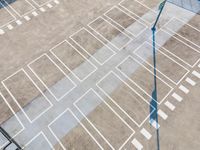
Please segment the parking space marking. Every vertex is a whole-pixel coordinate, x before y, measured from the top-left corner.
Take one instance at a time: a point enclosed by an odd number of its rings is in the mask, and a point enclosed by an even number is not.
[[[110,48],[99,39],[93,34],[88,30],[86,28],[82,28],[70,36],[70,40],[71,39],[82,49],[90,56],[96,60],[94,61],[96,61],[101,65],[103,65],[111,59],[116,53]],[[82,44],[78,43],[78,42],[75,37],[77,34],[77,37],[79,33],[81,33],[82,32],[88,35],[87,36],[88,37],[92,38],[91,39],[90,43],[94,42],[94,43],[99,45],[100,43],[102,46],[97,52],[93,54],[94,53],[88,51],[94,51],[92,50],[91,49],[91,48],[85,46],[88,45],[85,41],[84,43],[87,45]],[[87,41],[86,35],[84,39],[83,35],[82,34],[82,40],[83,40]]]
[[[61,122],[63,126],[67,126],[68,127],[66,133],[67,131],[66,135],[70,130],[74,130],[72,129],[78,125],[76,124],[80,124],[80,125],[83,129],[92,139],[97,145],[99,148],[103,150],[102,146],[99,143],[86,127],[84,126],[80,119],[78,119],[74,113],[68,108],[69,109],[67,109],[54,119],[48,126],[48,127],[50,131],[56,139],[60,145],[64,150],[68,150],[67,149],[61,141],[61,138],[63,138],[65,135],[61,137],[61,135],[60,136],[60,137],[55,133],[57,131],[59,134],[62,133],[64,133],[63,128],[61,132],[59,132],[59,129],[56,129],[57,130],[53,129],[53,125],[56,124],[56,120],[57,122],[63,117],[67,117],[63,119],[62,120]],[[58,125],[57,123],[57,127],[60,128]],[[66,125],[63,123],[67,123]],[[66,122],[70,121],[69,122],[69,123]],[[81,142],[80,140],[79,142]]]
[[[6,27],[10,30],[12,30],[14,27],[10,24]]]
[[[189,72],[189,70],[182,65],[180,64],[176,61],[164,53],[159,49],[156,49],[157,65],[156,70],[168,79],[173,83],[176,85],[178,85],[182,80]],[[148,59],[149,57],[153,57],[151,51],[148,50],[151,49],[152,49],[152,45],[150,43],[146,42],[145,41],[142,45],[137,48],[134,52],[138,57],[153,68],[153,66],[152,58],[149,63]],[[175,69],[175,70],[168,70],[167,73],[165,69],[162,69],[166,67],[165,66],[160,66],[160,64],[162,65],[162,63],[160,63],[158,62],[163,62],[164,60],[167,61],[168,65],[169,66],[177,67]],[[181,71],[182,69],[182,73],[180,75],[174,72],[177,70]],[[174,79],[173,80],[173,76],[179,77]],[[160,57],[161,59],[158,58]]]
[[[150,105],[148,101],[143,98],[140,94],[125,82],[116,74],[112,71],[109,72],[109,73],[104,76],[101,80],[96,83],[97,87],[99,87],[104,94],[109,97],[114,104],[125,114],[130,118],[132,122],[133,122],[139,127],[143,126],[142,125],[149,117],[155,110],[155,108],[151,105]],[[135,110],[133,106],[130,108],[127,107],[127,108],[123,105],[121,104],[125,103],[123,102],[120,104],[119,98],[118,100],[114,95],[113,97],[108,93],[112,93],[112,95],[116,87],[113,87],[114,90],[111,91],[111,86],[108,85],[113,85],[117,84],[127,86],[125,87],[129,89],[125,90],[130,92],[129,95],[129,97],[127,93],[127,97],[130,98],[125,100],[127,101],[129,100],[129,105],[130,107],[131,103],[135,105]],[[135,117],[136,111],[138,114],[136,107],[137,109],[140,105],[140,110],[144,109],[143,110],[143,114],[144,112],[146,116],[142,116],[142,120],[139,119],[139,123],[137,115]],[[145,112],[145,111],[146,107],[148,108],[151,108],[151,112]],[[108,88],[106,87],[109,87],[110,92],[106,91]],[[145,108],[143,108],[145,104]],[[111,79],[108,78],[111,77]]]
[[[168,117],[168,115],[160,109],[159,108],[158,112],[157,112],[160,117],[162,117],[165,121]]]
[[[129,135],[125,135],[128,136],[127,140],[120,141],[123,143],[122,146],[120,142],[120,145],[118,140],[118,143],[119,147],[117,146],[118,148],[116,148],[121,150],[127,142],[128,142],[135,132],[129,125],[130,124],[128,124],[117,114],[113,108],[111,108],[109,104],[92,89],[89,89],[88,91],[77,100],[74,103],[74,105],[84,117],[91,125],[97,132],[106,142],[112,149],[116,149],[113,147],[117,145],[110,144],[109,139],[106,139],[105,134],[106,133],[100,133],[103,132],[99,130],[101,130],[101,127],[99,126],[95,126],[92,122],[86,115],[83,111],[89,111],[87,110],[81,110],[78,105],[78,102],[79,104],[81,100],[88,100],[86,101],[90,100],[91,102],[91,99],[88,99],[87,97],[89,93],[93,94],[92,97],[92,103],[97,103],[97,102],[93,102],[98,100],[98,104],[95,105],[98,105],[102,103],[105,104],[105,105],[109,110],[111,112],[115,115],[116,118],[114,119],[118,118],[123,124],[124,127],[123,128],[126,126],[127,128],[126,130],[129,130]],[[125,129],[124,128],[124,132],[126,132]],[[121,128],[122,130],[122,125]],[[90,109],[92,109],[91,107]],[[114,123],[113,121],[112,123]],[[119,124],[118,122],[117,124]],[[87,108],[88,110],[88,107]],[[111,131],[110,132],[111,134]]]
[[[149,121],[152,126],[156,129],[159,129],[160,127],[159,123],[155,120],[152,119]]]
[[[46,5],[48,6],[46,7],[52,8],[54,6],[50,4],[50,3]]]
[[[175,107],[173,104],[168,101],[166,101],[165,104],[171,111],[174,111]]]
[[[189,88],[188,90],[185,86],[181,85],[180,84],[179,89],[185,93],[186,94],[190,93],[189,92]]]
[[[143,145],[135,138],[134,138],[131,143],[135,146],[137,150],[142,150],[143,149]]]
[[[200,69],[200,64],[198,66]]]
[[[57,4],[61,3],[57,0],[55,0],[53,1]]]
[[[28,16],[24,16],[24,18],[27,22],[28,21],[32,19]]]
[[[141,131],[140,129],[140,133],[148,140],[151,140],[149,139],[153,136],[144,128],[143,127]]]
[[[39,8],[41,12],[45,12],[46,10],[42,7],[40,8]]]
[[[73,74],[78,80],[82,82],[83,81],[89,77],[91,75],[97,70],[97,67],[88,59],[82,54],[71,44],[66,40],[64,40],[64,41],[58,44],[51,49],[50,50],[50,51],[55,57],[56,58]],[[80,71],[77,71],[77,69],[72,67],[71,69],[71,65],[72,66],[71,62],[68,62],[63,56],[65,55],[59,55],[59,51],[61,51],[62,50],[69,54],[70,52],[72,55],[70,57],[74,56],[74,59],[78,59],[76,58],[78,57],[84,61],[80,67],[84,70],[81,74]],[[57,48],[58,49],[60,50],[56,52]],[[62,47],[64,44],[66,47]],[[59,49],[60,47],[63,49]],[[67,47],[68,45],[70,47]],[[77,56],[75,55],[76,53],[77,55]]]
[[[2,83],[4,87],[21,110],[29,121],[31,123],[32,123],[36,120],[51,108],[53,105],[49,100],[43,93],[40,89],[31,78],[24,69],[21,69],[19,70],[13,74],[2,81],[0,82]],[[35,101],[31,103],[34,105],[36,106],[33,108],[29,107],[29,109],[25,109],[21,106],[18,98],[16,98],[15,94],[12,92],[6,84],[5,82],[16,75],[22,73],[22,75],[24,75],[23,79],[27,79],[28,81],[25,83],[30,82],[28,83],[35,87],[34,88],[34,89],[41,94],[42,98],[41,97],[37,99],[37,102]],[[40,109],[37,111],[35,111],[36,107],[37,104],[37,109]],[[28,94],[29,93],[24,93],[23,96]],[[41,105],[46,105],[44,110],[44,107]],[[32,116],[32,117],[29,115],[30,113]],[[19,92],[23,92],[25,91],[21,91]],[[26,101],[26,99],[23,100]],[[27,88],[29,87],[24,87]],[[10,88],[12,88],[11,86]],[[14,90],[13,88],[12,90]]]
[[[114,6],[106,12],[105,11],[104,16],[108,17],[111,20],[126,31],[127,32],[135,37],[139,36],[142,32],[148,28],[147,26],[139,21],[135,18],[131,16],[124,11],[120,8],[116,6]],[[132,22],[127,25],[123,25],[125,24],[122,22],[120,22],[120,20],[117,21],[116,19],[117,19],[121,18],[120,19],[124,20],[122,18],[122,16],[120,16],[117,18],[112,18],[114,17],[109,16],[109,13],[113,11],[114,10],[116,10],[122,14],[125,15],[127,20],[132,20]],[[134,29],[130,28],[130,27],[133,23],[134,25]]]
[[[6,32],[2,29],[0,29],[0,35],[6,34],[4,33]]]
[[[102,17],[100,17],[102,16],[98,17],[94,20],[88,24],[88,28],[89,27],[101,37],[110,44],[117,49],[120,50],[127,46],[132,40],[128,35],[121,31],[116,27]],[[114,37],[113,36],[108,38],[108,33],[105,32],[107,31],[97,31],[98,29],[100,30],[100,28],[96,27],[99,26],[101,25],[101,27],[102,30],[106,26],[113,30],[117,31],[118,34]],[[91,24],[95,24],[95,22],[100,22],[95,26]],[[104,24],[102,27],[101,23],[102,25],[104,22]],[[102,35],[105,34],[107,35]]]
[[[31,0],[39,7],[41,7],[48,4],[49,3],[53,1],[54,0]]]
[[[16,21],[17,25],[21,25],[23,23],[19,20]]]
[[[190,85],[195,86],[196,84],[197,83],[190,78],[188,76],[186,79],[186,83],[187,81]]]
[[[174,92],[172,95],[178,102],[181,102],[183,99],[181,96]]]
[[[198,78],[200,78],[200,73],[196,71],[193,71],[192,74]]]
[[[40,56],[31,62],[27,65],[28,67],[38,79],[52,95],[57,101],[59,101],[64,97],[70,93],[72,91],[73,91],[76,86],[77,86],[61,68],[45,53],[44,54]],[[63,83],[58,83],[58,86],[52,89],[47,85],[49,84],[47,80],[50,78],[47,76],[45,77],[49,78],[45,81],[44,76],[44,74],[40,72],[42,70],[37,70],[38,68],[33,69],[35,68],[33,66],[38,60],[40,64],[41,62],[41,65],[48,65],[54,68],[54,72],[56,69],[57,76],[61,75],[61,73],[63,78],[59,81]],[[42,60],[42,59],[45,60],[45,59],[47,60],[46,64]],[[42,66],[44,67],[46,66]]]
[[[134,68],[136,69],[140,67],[146,71],[145,73],[147,73],[152,76],[153,79],[153,73],[148,69],[141,63],[137,60],[131,56],[130,55],[124,59],[121,63],[116,66],[116,69],[120,72],[135,85],[142,91],[151,98],[152,97],[151,92],[153,91],[146,91],[145,88],[147,88],[146,85],[142,87],[142,86],[138,84],[140,83],[136,83],[137,81],[130,78],[130,76],[134,73],[135,70],[132,69]],[[171,92],[173,89],[169,84],[164,81],[159,77],[157,75],[157,82],[161,84],[163,85],[161,86],[165,86],[166,92],[165,90],[166,94],[164,95],[162,95],[160,99],[162,99],[159,102],[155,100],[158,104],[161,104]],[[129,72],[131,71],[127,69],[130,69],[130,67],[133,71],[133,72]]]
[[[33,13],[32,11],[32,15],[36,17],[37,15],[38,17],[38,14],[35,10]]]

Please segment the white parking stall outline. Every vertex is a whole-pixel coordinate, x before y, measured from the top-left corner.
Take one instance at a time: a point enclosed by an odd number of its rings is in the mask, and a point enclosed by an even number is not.
[[[114,47],[118,50],[121,50],[125,47],[131,42],[132,42],[132,41],[131,37],[126,34],[120,30],[108,21],[102,17],[100,16],[98,17],[88,24],[87,26],[91,29],[103,39],[108,43]],[[101,19],[110,25],[114,28],[119,31],[119,33],[116,37],[111,40],[111,41],[107,39],[100,33],[95,30],[97,29],[95,29],[90,25],[99,19]],[[123,45],[121,47],[117,47],[117,45],[113,44],[112,41],[113,40],[119,35],[120,35],[120,34],[124,36],[128,39],[128,42],[127,42]]]
[[[82,49],[91,57],[101,65],[103,65],[111,59],[116,53],[115,51],[114,51],[109,47],[105,44],[92,33],[87,29],[84,27],[82,28],[70,36],[70,38],[72,41],[76,43],[76,45],[77,45]],[[84,30],[93,37],[104,46],[101,48],[105,47],[112,52],[112,56],[111,54],[106,60],[103,61],[105,62],[101,62],[98,60],[96,60],[98,59],[93,56],[96,54],[93,54],[93,55],[88,52],[84,47],[75,40],[74,41],[73,36],[77,34],[77,33],[81,31]],[[101,49],[102,48],[98,49],[101,50]]]
[[[118,76],[115,72],[111,71],[108,73],[96,83],[96,86],[111,100],[125,115],[134,123],[139,127],[141,127],[144,123],[149,117],[153,112],[154,114],[155,108],[146,100],[135,90],[129,85]],[[140,124],[136,121],[121,107],[109,94],[110,93],[105,92],[105,90],[100,87],[99,84],[106,78],[110,75],[112,74],[124,84],[132,90],[130,91],[132,91],[137,95],[146,103],[150,106],[149,107],[153,108],[152,112],[150,112]]]
[[[46,96],[40,89],[37,85],[31,78],[23,68],[17,71],[13,74],[8,77],[2,81],[0,82],[2,83],[4,87],[10,95],[15,102],[26,117],[30,123],[32,123],[45,113],[51,108],[52,108],[53,104],[50,101]],[[19,103],[12,93],[8,88],[4,82],[13,76],[14,76],[18,73],[20,72],[23,72],[27,77],[30,81],[40,93],[48,103],[49,105],[48,107],[41,112],[38,116],[33,119],[30,118]]]
[[[128,138],[121,146],[119,149],[120,150],[124,147],[124,146],[132,137],[135,133],[135,131],[121,118],[119,114],[117,114],[117,113],[112,107],[111,108],[109,104],[104,101],[106,100],[103,100],[103,98],[91,88],[92,89],[90,89],[86,92],[78,99],[74,102],[74,105],[78,110],[84,117],[89,123],[96,131],[106,142],[113,150],[115,149],[105,137],[95,126],[87,117],[79,108],[76,104],[77,103],[85,96],[90,92],[93,92],[107,107],[122,121],[131,131],[132,132]]]
[[[34,0],[31,0],[39,7],[41,7],[48,4],[49,3],[54,1],[52,0],[48,0],[45,2],[41,4],[40,4]]]
[[[131,59],[137,63],[147,71],[153,76],[153,73],[141,63],[130,55],[128,56],[123,60],[122,61],[122,62],[118,64],[115,68],[121,73],[130,81],[135,85],[148,96],[151,98],[153,97],[149,94],[136,83],[127,75],[118,68],[121,64],[123,64],[126,60]],[[168,87],[170,88],[169,92],[166,94],[160,102],[156,101],[159,105],[168,97],[173,90],[175,88],[173,88],[167,83],[159,77],[157,76],[156,75],[157,79],[158,79]]]
[[[43,54],[34,60],[32,61],[27,65],[28,67],[31,71],[38,79],[52,95],[57,101],[60,101],[62,99],[72,91],[74,90],[75,87],[76,89],[77,85],[73,82],[75,81],[72,81],[68,75],[56,64],[45,52],[44,54]],[[38,60],[42,58],[42,57],[46,57],[60,72],[61,70],[61,72],[64,76],[65,77],[72,83],[69,83],[73,85],[73,87],[72,87],[64,94],[59,97],[56,96],[52,91],[37,74],[34,70],[35,69],[31,68],[31,64],[32,64]]]
[[[49,50],[53,55],[56,59],[58,59],[60,63],[64,66],[65,66],[66,69],[70,71],[70,73],[72,73],[79,81],[83,82],[85,80],[91,75],[98,69],[94,64],[81,53],[69,42],[66,40],[65,40],[61,42]],[[92,71],[86,76],[82,79],[79,77],[78,76],[75,72],[74,74],[74,71],[67,66],[53,51],[54,49],[58,47],[64,43],[66,42],[70,46],[79,54],[80,54],[81,57],[85,59],[85,61],[89,64],[94,68],[93,71]]]
[[[57,116],[48,126],[48,128],[53,135],[56,139],[60,145],[63,149],[63,150],[67,150],[66,149],[59,138],[58,137],[54,132],[52,128],[51,129],[51,125],[55,122],[66,113],[69,112],[72,116],[77,122],[77,123],[81,125],[81,126],[88,134],[94,141],[99,147],[99,148],[103,150],[102,146],[101,146],[95,138],[90,132],[83,124],[79,118],[77,117],[76,116],[71,110],[72,109],[67,108],[67,109]]]
[[[2,97],[2,98],[12,113],[16,118],[20,125],[21,125],[22,129],[19,131],[13,136],[11,137],[14,138],[18,135],[23,131],[25,130],[25,128],[23,124],[20,120],[16,113],[15,112],[12,108],[11,106],[1,92],[0,93],[0,97]],[[2,145],[0,145],[0,149],[7,145],[9,143],[7,142]]]
[[[160,49],[156,48],[157,53],[156,51],[157,54],[158,52],[165,56],[178,65],[183,68],[186,72],[180,79],[179,81],[175,81],[166,75],[157,68],[156,69],[157,71],[169,80],[174,84],[177,85],[187,76],[190,71],[185,67],[170,57],[166,54],[161,51]],[[154,66],[148,62],[148,61],[143,58],[137,53],[141,47],[142,47],[146,44],[150,46],[151,47],[152,45],[146,41],[144,43],[137,48],[134,52],[135,56],[136,55],[143,61],[147,64],[151,66],[153,69],[154,67]],[[152,57],[151,55],[150,57]]]

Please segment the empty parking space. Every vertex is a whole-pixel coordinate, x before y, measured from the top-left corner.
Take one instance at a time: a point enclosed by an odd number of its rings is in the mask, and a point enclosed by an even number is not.
[[[17,0],[16,2],[9,5],[9,6],[17,15],[21,17],[22,16],[27,14],[34,10],[36,8],[27,0]]]
[[[50,129],[53,134],[56,138],[58,140],[59,144],[57,144],[53,147],[57,150],[60,149],[60,145],[63,149],[67,150],[70,149],[80,150],[81,149],[87,149],[88,147],[92,149],[98,150],[102,148],[101,147],[97,141],[95,140],[91,134],[79,120],[70,110],[66,110],[55,119],[49,126]],[[62,125],[62,126],[59,125],[63,124]]]
[[[54,55],[69,71],[68,73],[70,73],[70,72],[75,75],[78,79],[82,81],[89,77],[97,68],[84,56],[73,46],[69,43],[70,42],[65,41],[59,44],[52,49],[50,50]]]
[[[9,77],[2,82],[4,86],[17,104],[29,120],[31,122],[35,121],[38,118],[44,113],[52,106],[51,104],[45,95],[43,95],[41,90],[37,87],[25,71],[21,69],[14,74]]]
[[[61,99],[75,88],[75,83],[59,68],[48,55],[44,54],[32,62],[28,65],[31,70],[44,85],[47,89],[58,101],[61,100]]]
[[[16,19],[7,8],[3,6],[1,2],[0,3],[0,7],[2,7],[0,10],[0,27],[1,27],[15,20]]]
[[[170,80],[175,84],[177,84],[186,76],[189,71],[190,70],[188,70],[179,64],[164,53],[162,52],[162,48],[158,49],[160,50],[156,50],[156,69],[163,75]],[[153,69],[153,60],[152,56],[153,54],[151,50],[153,49],[151,44],[148,43],[146,42],[136,50],[135,53],[138,56],[145,62],[152,66]]]
[[[91,28],[98,34],[108,42],[112,44],[112,45],[118,49],[122,49],[124,47],[131,41],[130,37],[129,37],[114,26],[109,22],[101,17],[98,17],[98,18],[94,20],[94,21],[89,24],[90,29]]]
[[[101,41],[95,37],[92,33],[85,28],[83,28],[71,36],[71,39],[79,46],[89,55],[95,59],[99,64],[103,64],[109,60],[114,54],[114,51],[112,50]]]
[[[167,51],[169,52],[176,57],[182,61],[186,64],[192,67],[197,63],[200,57],[200,53],[195,49],[187,44],[183,42],[174,36],[170,34],[163,30],[161,30],[156,33],[157,38],[156,43],[161,46]],[[168,39],[167,41],[165,40]]]
[[[118,70],[124,75],[133,83],[137,86],[145,93],[149,96],[150,96],[151,98],[154,87],[154,80],[153,82],[154,76],[152,72],[151,72],[135,59],[130,56],[129,56],[116,67],[117,69]],[[170,86],[161,79],[158,76],[157,78],[157,89],[158,99],[158,103],[160,103],[168,96],[172,89]],[[151,100],[149,97],[149,101]]]
[[[137,126],[141,126],[144,122],[154,110],[155,109],[146,102],[149,100],[144,100],[138,93],[115,74],[116,73],[111,72],[105,76],[101,81],[97,83],[97,85],[106,95],[112,99],[115,103]],[[151,112],[149,111],[150,109],[151,106]]]
[[[95,129],[113,149],[119,149],[123,147],[123,146],[132,135],[134,132],[125,122],[125,121],[121,119],[113,109],[111,109],[109,105],[96,93],[92,90],[90,90],[85,94],[80,98],[80,99],[76,101],[75,105],[80,112],[85,116],[87,120]],[[96,108],[89,107],[91,104],[96,105]],[[90,110],[90,112],[88,115],[88,110]]]
[[[140,34],[147,28],[146,25],[143,24],[133,17],[129,15],[121,9],[118,7],[115,6],[112,8],[104,14],[106,16],[112,20],[112,21],[116,23],[126,31],[130,33],[134,36],[136,37]],[[134,25],[131,24],[135,23],[134,24]]]

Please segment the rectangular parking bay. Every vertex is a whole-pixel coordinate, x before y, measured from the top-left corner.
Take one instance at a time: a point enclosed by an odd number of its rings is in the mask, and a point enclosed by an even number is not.
[[[116,149],[120,149],[124,144],[132,135],[134,132],[125,122],[122,118],[118,116],[116,112],[112,109],[110,107],[99,95],[92,90],[90,90],[85,94],[77,101],[76,101],[75,105],[80,112],[85,116],[88,121],[95,129],[104,139],[110,146],[111,148]]]
[[[12,10],[13,8],[13,10],[18,16],[22,16],[30,12],[35,9],[33,5],[27,0],[17,0],[16,2],[9,4],[9,8],[10,6]]]
[[[70,72],[73,74],[81,81],[85,79],[93,73],[97,68],[84,56],[74,47],[68,42],[66,41],[64,41],[52,49],[51,50],[51,51],[56,58],[69,70],[69,74]]]
[[[80,149],[87,149],[88,147],[91,149],[99,150],[101,149],[99,146],[99,145],[90,133],[81,122],[80,124],[78,119],[71,111],[67,110],[65,111],[49,125],[49,127],[51,131],[58,141],[58,142],[60,142],[53,146],[56,150],[61,148],[60,147],[60,146],[64,149],[66,150],[71,149],[79,150]]]
[[[146,68],[135,59],[133,57],[129,56],[115,68],[118,70],[124,75],[134,84],[138,87],[146,94],[150,97],[152,97],[152,93],[154,89],[154,80],[153,82],[154,77],[153,73]],[[157,78],[157,91],[158,95],[157,100],[159,104],[168,96],[172,89],[170,86],[161,79],[158,76]],[[151,99],[152,98],[149,98],[149,102]]]
[[[41,90],[39,89],[28,75],[24,70],[19,70],[14,74],[9,77],[2,82],[4,86],[17,104],[29,120],[31,122],[38,118],[52,106],[52,105],[49,101],[46,96],[42,94]]]
[[[178,84],[189,71],[190,70],[188,70],[176,62],[164,53],[162,52],[162,48],[156,50],[156,68],[160,73],[173,82],[173,83]],[[142,60],[148,64],[153,67],[153,61],[152,54],[153,56],[151,49],[152,51],[152,45],[148,44],[150,43],[145,42],[144,44],[135,51],[135,54],[141,58]]]
[[[156,43],[161,46],[167,51],[182,61],[186,64],[190,66],[194,66],[199,59],[200,57],[200,52],[198,52],[198,51],[187,44],[178,39],[174,36],[170,34],[163,30],[159,30],[156,34]],[[166,43],[166,39],[168,39],[167,41]]]
[[[145,25],[141,23],[131,16],[126,13],[121,9],[118,7],[115,6],[112,8],[104,14],[106,16],[116,23],[125,30],[130,33],[134,36],[137,37],[140,33],[146,29],[146,25]]]
[[[102,42],[98,39],[89,31],[85,28],[83,28],[71,36],[71,39],[79,46],[84,50],[85,50],[87,54],[94,58],[99,64],[103,64],[108,60],[114,55],[114,51],[112,50]]]
[[[67,76],[65,74],[53,61],[48,55],[44,54],[29,64],[28,66],[31,70],[36,76],[44,85],[47,89],[58,101],[74,89],[75,85],[75,83]]]
[[[101,17],[98,17],[98,18],[89,24],[90,29],[91,28],[104,39],[109,43],[110,43],[115,47],[120,50],[121,49],[127,45],[131,40],[127,35],[122,32],[117,28],[107,21]]]
[[[111,72],[105,76],[101,81],[97,83],[98,87],[108,96],[116,103],[119,108],[123,110],[125,113],[136,125],[141,126],[144,121],[150,116],[148,115],[154,111],[154,109],[153,107],[149,105],[147,101],[142,98],[138,93],[115,74],[116,73]],[[152,112],[148,112],[150,111],[148,110],[152,110]]]
[[[15,17],[9,12],[7,8],[3,6],[1,2],[0,3],[0,7],[2,7],[0,10],[0,27],[1,27],[15,20]]]

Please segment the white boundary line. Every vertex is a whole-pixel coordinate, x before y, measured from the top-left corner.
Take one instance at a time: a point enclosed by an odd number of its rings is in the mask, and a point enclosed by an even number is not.
[[[2,98],[13,114],[16,118],[19,123],[22,127],[22,129],[11,138],[14,138],[22,132],[25,128],[23,124],[20,120],[17,115],[12,108],[6,99],[2,94],[3,93],[0,93],[0,97],[2,97]],[[2,148],[7,144],[9,143],[7,142],[1,146],[0,145],[0,150]]]
[[[181,20],[175,17],[173,17],[171,21],[170,19],[170,22],[169,22],[166,24],[165,25],[166,28],[173,33],[178,35],[184,39],[197,47],[199,47],[200,49],[200,46],[196,44],[190,40],[183,36],[174,31],[168,27],[167,28],[167,24],[168,24],[172,21],[174,20],[178,20],[179,21],[185,25],[186,25],[192,28],[198,32],[199,32],[200,35],[200,30],[189,24],[188,23]]]
[[[88,59],[83,55],[70,43],[66,40],[65,40],[61,42],[49,50],[54,56],[55,58],[59,60],[60,64],[61,62],[63,66],[65,66],[66,69],[70,71],[70,73],[72,73],[78,80],[82,82],[83,81],[86,79],[97,70],[97,67]],[[94,70],[92,72],[82,79],[81,79],[74,73],[72,69],[71,69],[57,56],[53,51],[53,50],[63,44],[65,42],[75,50],[79,55],[85,59],[85,61],[87,61],[90,65],[94,67]]]
[[[103,17],[100,16],[98,17],[88,24],[87,26],[91,29],[102,38],[118,50],[120,50],[127,46],[130,42],[132,42],[131,36],[130,38],[126,33],[125,33],[121,31],[116,27],[110,23],[110,22],[103,18]],[[114,27],[112,28],[114,28],[120,32],[119,34],[110,41],[104,37],[101,33],[97,32],[96,29],[95,29],[90,25],[93,23],[97,20],[100,19],[101,19],[110,25]],[[130,39],[129,40],[126,44],[121,47],[120,48],[113,44],[112,41],[112,40],[118,36],[119,35],[122,34],[128,38],[126,39]]]
[[[177,81],[173,81],[173,79],[172,79],[163,73],[158,69],[156,68],[157,71],[164,76],[173,83],[173,84],[178,85],[183,79],[190,71],[182,65],[177,62],[173,59],[168,56],[168,55],[164,53],[159,49],[156,48],[156,51],[160,53],[168,58],[181,67],[185,70],[186,70],[186,73],[181,77],[179,81],[175,82]],[[134,52],[135,56],[136,55],[141,59],[147,64],[151,66],[153,69],[153,65],[151,64],[146,60],[140,56],[139,55],[137,52],[142,46],[146,44],[150,46],[151,46],[150,43],[149,44],[146,40],[144,43],[137,48]]]
[[[30,11],[26,12],[22,15],[18,12],[17,13],[16,9],[12,8],[14,7],[10,5],[12,4],[9,4],[5,1],[8,6],[20,17],[22,17],[30,13],[35,10],[37,9],[27,0],[24,0],[25,3],[26,1],[29,5],[30,7],[31,5],[32,9]]]
[[[91,57],[101,65],[103,65],[113,57],[116,53],[117,52],[115,52],[105,44],[99,39],[88,30],[87,29],[83,27],[84,28],[82,28],[70,36],[70,39],[74,42],[82,49]],[[100,62],[91,54],[76,41],[73,39],[73,36],[79,32],[83,30],[84,30],[98,41],[104,46],[101,48],[105,47],[111,51],[112,51],[113,54],[106,60],[102,63]],[[97,49],[97,51],[102,49],[100,48],[101,49]]]
[[[10,14],[13,19],[14,17],[14,19],[5,24],[0,26],[0,28],[4,28],[2,27],[6,26],[11,23],[16,21],[18,19],[8,10],[9,9],[5,6],[0,2],[0,5],[3,6],[3,10],[4,9]]]
[[[30,123],[32,123],[36,120],[51,108],[53,105],[49,100],[39,88],[27,73],[23,68],[19,70],[13,74],[2,81],[1,82],[6,90],[7,90],[10,95],[16,103],[27,118],[28,119]],[[24,73],[30,81],[32,84],[33,82],[33,84],[38,91],[39,91],[49,104],[50,106],[41,113],[36,117],[32,120],[30,119],[21,106],[18,102],[17,100],[7,87],[4,83],[4,81],[5,81],[18,73],[22,71]]]
[[[40,132],[35,136],[26,144],[25,145],[22,149],[25,149],[28,145],[32,144],[30,143],[33,142],[36,138],[37,140],[37,136],[38,138],[41,134],[42,135],[52,149],[53,150],[55,150],[53,146],[48,139],[45,134],[41,131],[42,132]]]
[[[64,150],[66,150],[66,149],[60,140],[53,131],[50,126],[56,121],[63,115],[68,112],[75,118],[76,121],[77,119],[77,123],[81,125],[81,126],[89,135],[99,147],[103,150],[102,146],[98,143],[98,142],[87,129],[76,116],[68,107],[67,109],[54,119],[48,126],[48,127],[50,131],[56,139],[60,145]]]
[[[180,60],[184,63],[192,68],[200,61],[200,59],[197,60],[194,64],[190,64],[183,60],[183,59],[179,57],[175,54],[171,52],[167,49],[160,45],[161,44],[156,43],[156,45],[162,47],[162,49],[166,51],[175,57]],[[190,48],[198,53],[200,53],[199,51],[198,51],[194,48],[187,44],[181,40],[177,38],[168,32],[162,29],[159,29],[156,33],[157,35],[157,32],[161,31],[159,32],[163,32],[169,35],[178,41],[178,42],[182,43]],[[151,40],[152,36],[148,39]]]
[[[138,20],[132,16],[131,16],[124,11],[120,8],[118,6],[114,6],[106,12],[105,11],[104,16],[108,17],[111,21],[115,23],[122,28],[127,32],[135,37],[137,37],[144,31],[148,28],[147,25],[146,25],[142,23]],[[129,17],[133,19],[134,20],[136,21],[131,24],[135,24],[133,23],[137,22],[144,26],[144,29],[140,31],[137,35],[135,35],[129,31],[128,32],[127,28],[124,27],[118,23],[116,23],[118,22],[112,19],[112,18],[107,15],[107,13],[110,13],[108,12],[114,9],[117,9],[128,16]]]
[[[38,4],[35,0],[31,0],[39,7],[41,7],[47,4],[52,2],[54,0],[47,0],[49,1],[42,3],[44,4]]]
[[[109,72],[109,73],[105,75],[102,79],[97,82],[96,85],[107,97],[109,97],[109,98],[122,112],[133,122],[139,127],[141,127],[143,124],[155,110],[155,108],[146,100],[138,93],[130,86],[120,78],[117,74],[112,71]],[[131,91],[132,91],[137,95],[145,102],[150,106],[154,109],[153,110],[140,124],[135,121],[122,107],[118,104],[117,103],[111,96],[109,96],[109,94],[102,89],[98,84],[103,80],[110,75],[112,74],[117,78],[123,83],[131,89]]]
[[[104,136],[95,126],[87,117],[79,108],[76,104],[76,102],[77,104],[79,100],[80,101],[85,95],[91,91],[95,94],[96,94],[97,97],[101,99],[99,100],[103,100],[101,101],[109,108],[110,108],[111,111],[125,124],[132,132],[132,133],[129,137],[122,145],[119,149],[120,150],[124,147],[124,146],[134,134],[136,132],[120,117],[110,106],[110,105],[105,102],[101,96],[99,96],[92,88],[90,89],[86,92],[78,99],[74,102],[74,105],[78,110],[91,125],[97,132],[106,142],[110,147],[114,150],[114,148],[110,143]]]
[[[151,98],[153,97],[149,94],[136,83],[127,75],[119,69],[118,70],[118,66],[119,66],[123,63],[129,58],[136,62],[137,63],[151,74],[152,74],[153,77],[153,73],[142,64],[130,55],[128,56],[119,64],[115,67],[118,71],[122,73],[125,77],[135,85],[148,96]],[[171,89],[170,90],[163,99],[159,102],[156,101],[159,105],[167,98],[173,89],[170,85],[160,78],[161,77],[156,76],[157,78],[167,86]]]
[[[28,67],[31,71],[38,79],[45,87],[52,95],[57,101],[59,101],[64,97],[70,93],[70,92],[74,90],[74,87],[75,89],[77,85],[67,76],[69,75],[66,75],[64,71],[62,71],[60,67],[45,53],[43,54],[31,62],[27,65]],[[43,57],[44,57],[48,58],[51,63],[52,61],[53,66],[54,64],[57,69],[58,67],[58,71],[59,69],[63,75],[68,79],[69,79],[69,80],[73,85],[73,87],[63,95],[61,97],[57,98],[50,89],[42,80],[37,74],[31,67],[32,64],[38,60],[42,58]]]

